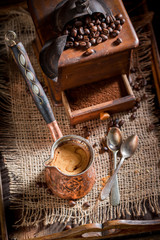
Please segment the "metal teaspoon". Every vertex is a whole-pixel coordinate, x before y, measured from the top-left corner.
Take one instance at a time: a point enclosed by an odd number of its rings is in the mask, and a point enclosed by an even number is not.
[[[107,136],[107,145],[111,152],[112,150],[113,154],[114,162],[113,166],[114,170],[116,169],[117,165],[117,154],[121,146],[122,142],[122,137],[121,132],[119,128],[114,127],[110,129]],[[115,181],[111,190],[111,203],[113,206],[117,206],[120,202],[120,194],[119,192],[118,179],[116,174]]]
[[[135,152],[137,148],[138,142],[138,137],[137,135],[133,135],[129,137],[128,137],[123,144],[122,144],[120,149],[122,157],[121,160],[113,174],[108,181],[102,190],[100,197],[101,200],[103,200],[107,198],[108,197],[112,187],[115,181],[116,176],[125,159],[131,157]]]

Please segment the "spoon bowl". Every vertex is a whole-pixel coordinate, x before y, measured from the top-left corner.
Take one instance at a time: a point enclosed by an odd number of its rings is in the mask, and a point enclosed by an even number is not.
[[[120,150],[122,157],[127,158],[131,157],[134,153],[137,147],[138,143],[138,137],[137,135],[133,135],[129,137],[126,139],[126,140],[121,146]]]
[[[111,128],[108,134],[107,139],[107,144],[108,148],[112,151],[117,151],[119,150],[122,143],[122,137],[121,132],[119,128],[114,127],[112,128]]]

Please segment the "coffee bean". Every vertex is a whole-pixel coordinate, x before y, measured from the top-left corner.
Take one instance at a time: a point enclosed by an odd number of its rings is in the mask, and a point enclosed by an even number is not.
[[[115,29],[116,25],[113,23],[111,23],[110,26],[112,29]]]
[[[109,30],[107,28],[103,28],[103,32],[105,35],[109,35]]]
[[[77,35],[77,30],[78,29],[75,28],[71,29],[71,35],[72,37],[76,37]]]
[[[70,225],[66,225],[64,229],[64,230],[68,230],[72,228]]]
[[[106,144],[106,139],[104,138],[102,138],[100,143],[102,148],[106,151],[108,151],[107,142]]]
[[[100,33],[102,30],[101,26],[99,25],[98,24],[97,29]]]
[[[81,21],[77,21],[79,20],[75,21],[74,25],[77,27],[81,27],[83,24],[83,22]]]
[[[149,99],[148,98],[148,97],[146,93],[144,93],[141,98],[143,100]]]
[[[40,188],[47,188],[47,184],[43,182],[36,182],[37,187]]]
[[[49,189],[47,189],[47,195],[53,195],[52,191]]]
[[[116,26],[116,30],[121,31],[122,30],[122,26],[120,24]]]
[[[86,209],[90,207],[90,203],[86,202],[81,206],[85,209]]]
[[[85,35],[83,39],[85,42],[89,42],[89,40],[88,36]]]
[[[109,34],[110,33],[114,32],[112,31],[114,30],[110,27],[108,27]],[[103,29],[103,31],[104,31],[104,30]]]
[[[69,38],[69,42],[70,41],[74,42],[75,39],[73,39],[75,38],[70,36]]]
[[[95,38],[98,38],[100,34],[101,33],[97,31],[96,33],[95,31]]]
[[[102,29],[105,28],[107,28],[107,26],[105,22],[104,21],[101,25]]]
[[[140,103],[141,102],[141,98],[139,97],[136,98],[136,103]]]
[[[98,37],[96,41],[97,43],[98,44],[102,42],[102,38],[100,37]]]
[[[115,127],[118,128],[119,128],[119,124],[116,124]]]
[[[150,124],[148,128],[148,129],[150,132],[154,130],[155,129],[155,125],[154,124]]]
[[[71,41],[67,41],[66,43],[66,47],[69,47],[67,48],[72,47],[73,47],[73,42]]]
[[[110,120],[108,124],[108,128],[113,127],[114,123],[113,120]]]
[[[69,203],[69,207],[74,207],[76,204],[76,202],[72,200],[69,200],[68,205]]]
[[[94,50],[90,48],[91,49],[89,49],[83,54],[86,56],[88,56],[96,52]]]
[[[94,148],[97,147],[97,143],[94,143],[92,147]]]
[[[86,42],[83,41],[78,44],[82,47],[85,47],[86,46]]]
[[[69,31],[66,29],[63,31],[63,35],[69,35]]]
[[[137,107],[135,105],[131,110],[131,112],[136,112],[137,111]]]
[[[95,32],[91,32],[91,37],[95,38],[96,33]]]
[[[78,47],[79,46],[79,42],[75,41],[74,44],[75,47]]]
[[[91,47],[92,46],[91,42],[87,42],[86,45],[86,47],[87,49]]]
[[[116,45],[118,45],[122,43],[122,39],[121,38],[117,38],[115,42],[113,43]]]
[[[113,30],[113,32],[111,32],[111,37],[113,37],[113,38],[117,36],[118,36],[119,32],[118,30]]]
[[[123,25],[125,23],[125,19],[124,18],[120,20],[120,24]]]
[[[92,45],[95,45],[96,43],[96,39],[95,38],[91,38],[90,41]]]
[[[119,123],[119,119],[115,119],[113,122],[114,126],[115,125]]]
[[[123,19],[123,15],[121,13],[119,14],[118,14],[115,16],[116,20],[120,20]]]
[[[135,120],[136,119],[136,115],[134,113],[130,116],[130,120]]]
[[[139,85],[137,84],[139,83],[135,83],[133,87],[135,90],[138,90]]]
[[[84,31],[83,27],[80,27],[79,30],[80,35],[84,35]]]
[[[100,148],[102,149],[99,149],[99,154],[104,154],[106,152],[104,148]]]
[[[113,16],[109,16],[110,20],[110,23],[113,23],[115,19],[114,18]]]
[[[140,103],[138,102],[136,102],[136,107],[139,108],[140,108]]]
[[[83,39],[83,35],[78,35],[77,38],[78,40],[82,40]]]
[[[93,27],[94,25],[94,23],[92,22],[88,24],[90,25],[88,26]]]
[[[115,21],[114,22],[115,25],[120,25],[120,20],[117,20]]]
[[[119,127],[121,128],[124,124],[125,123],[124,120],[120,120],[119,123]]]
[[[97,30],[97,26],[92,26],[91,30],[92,32],[96,32]]]
[[[107,146],[104,146],[103,148],[106,153],[108,150],[109,150]]]
[[[89,35],[90,34],[90,30],[87,28],[84,29],[84,34]]]
[[[108,38],[106,35],[102,34],[100,36],[102,39],[102,41],[106,41]]]
[[[110,17],[108,16],[106,16],[106,23],[109,24],[110,22]]]

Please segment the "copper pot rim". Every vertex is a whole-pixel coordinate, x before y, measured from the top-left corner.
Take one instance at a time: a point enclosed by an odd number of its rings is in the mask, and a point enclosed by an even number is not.
[[[43,162],[43,163],[46,169],[47,168],[53,168],[55,169],[61,174],[68,177],[76,177],[81,175],[88,171],[88,169],[92,166],[94,159],[94,153],[93,148],[87,139],[84,138],[80,136],[76,135],[65,135],[63,136],[54,142],[51,148],[51,153],[49,158]],[[81,140],[80,141],[85,143],[87,146],[90,152],[90,161],[87,167],[84,171],[79,173],[75,175],[69,175],[64,173],[60,171],[57,167],[53,166],[46,165],[47,162],[51,161],[52,158],[53,160],[54,155],[54,151],[60,143],[64,142],[61,140],[65,139],[65,141],[68,141],[73,139],[77,140]]]

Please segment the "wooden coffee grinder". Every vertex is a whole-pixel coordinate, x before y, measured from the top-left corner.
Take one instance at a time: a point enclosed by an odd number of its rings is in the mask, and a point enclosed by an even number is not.
[[[131,108],[134,104],[135,98],[128,81],[129,76],[130,62],[132,50],[137,47],[139,42],[136,34],[127,13],[121,0],[50,0],[28,0],[28,6],[36,28],[36,39],[34,43],[34,47],[42,69],[44,78],[51,98],[56,106],[64,105],[71,124],[74,124],[94,118],[97,118],[102,111],[117,112]],[[121,13],[125,21],[118,36],[108,36],[107,40],[103,41],[99,44],[95,43],[91,47],[93,54],[85,54],[86,49],[80,47],[76,48],[71,47],[66,49],[66,42],[68,41],[68,37],[64,30],[66,26],[74,22],[82,19],[87,16],[92,16],[96,14],[101,15],[103,19],[109,19],[108,26],[112,23],[113,27],[115,16]],[[87,84],[89,92],[90,85],[96,82],[109,81],[112,79],[120,84],[123,92],[122,96],[115,99],[111,99],[106,102],[98,103],[87,106],[74,110],[71,108],[69,98],[65,91],[75,91],[76,88]],[[121,42],[115,45],[116,38],[120,38]],[[103,30],[99,34],[103,34]]]

